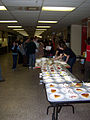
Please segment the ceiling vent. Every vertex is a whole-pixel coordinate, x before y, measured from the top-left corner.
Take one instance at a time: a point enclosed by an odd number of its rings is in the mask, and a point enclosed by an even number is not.
[[[40,7],[18,7],[18,10],[31,11],[40,11]]]
[[[8,8],[7,6],[8,10],[15,11],[40,11],[41,7],[33,6],[18,6],[20,7],[16,6],[8,6]]]

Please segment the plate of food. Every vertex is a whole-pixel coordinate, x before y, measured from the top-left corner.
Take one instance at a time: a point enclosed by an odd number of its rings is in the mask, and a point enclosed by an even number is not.
[[[72,77],[70,76],[64,76],[64,79],[67,81],[72,81]]]
[[[90,93],[86,92],[85,92],[81,94],[80,93],[81,98],[88,99],[90,99]]]
[[[45,57],[41,58],[42,61],[46,61],[47,59],[48,58],[43,58]]]
[[[63,87],[65,88],[61,88],[61,92],[66,93],[72,93],[73,95],[73,90],[70,88]]]
[[[82,87],[83,84],[81,83],[73,83],[69,86],[74,87]]]
[[[59,89],[54,87],[50,88],[48,88],[45,90],[49,93],[55,93],[59,92]]]
[[[60,75],[64,75],[63,76],[68,74],[64,71],[62,71],[61,70]]]
[[[43,75],[43,79],[51,79],[51,77],[49,76]]]
[[[66,98],[72,100],[78,99],[80,97],[75,93],[71,94],[73,93],[68,93],[70,94],[66,94]]]
[[[62,83],[64,84],[59,84],[59,87],[63,88],[64,87],[68,88],[69,86],[70,88],[70,85],[66,83]]]
[[[41,59],[36,59],[36,62],[39,63],[41,62]]]
[[[52,76],[56,77],[60,77],[60,75],[56,73],[57,74],[52,74]]]
[[[84,83],[85,86],[90,87],[90,83]]]
[[[64,95],[60,93],[53,93],[51,94],[50,94],[49,98],[52,100],[57,101],[62,100],[64,97]]]
[[[75,88],[75,90],[74,88],[75,92],[79,93],[84,92],[87,90],[83,88]]]
[[[55,80],[57,83],[61,82],[59,83],[64,82],[66,81],[64,79],[59,77],[57,79],[55,76]]]
[[[55,81],[52,79],[45,79],[44,82],[46,83],[50,83]]]
[[[47,86],[45,87],[50,87],[50,88],[54,87],[58,87],[58,85],[54,83],[49,83],[45,85]]]
[[[64,65],[67,64],[66,62],[62,61],[59,62]]]

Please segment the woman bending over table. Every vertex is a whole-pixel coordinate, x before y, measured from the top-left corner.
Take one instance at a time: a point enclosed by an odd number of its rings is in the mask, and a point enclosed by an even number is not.
[[[55,56],[56,61],[58,59],[63,59],[66,63],[70,65],[70,68],[67,69],[72,73],[72,69],[74,62],[75,64],[76,59],[76,55],[75,54],[71,49],[72,48],[68,48],[65,43],[59,43],[59,47],[58,48],[64,52],[60,53],[60,55],[59,56]]]

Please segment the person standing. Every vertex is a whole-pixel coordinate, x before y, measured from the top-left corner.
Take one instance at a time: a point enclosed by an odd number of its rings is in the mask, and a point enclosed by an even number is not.
[[[39,46],[38,37],[36,35],[33,40],[36,45],[37,49],[36,47],[36,58],[38,58],[39,52],[38,48],[39,50]]]
[[[84,81],[90,82],[90,37],[88,37],[88,39],[86,41],[87,44],[86,49],[86,56],[85,69]]]
[[[13,67],[12,65],[13,72],[16,68],[17,62],[17,59],[19,48],[17,41],[14,41],[13,43],[12,50],[13,62]]]
[[[38,51],[39,55],[38,53],[39,58],[40,58],[44,56],[44,49],[43,51],[44,46],[43,42],[40,42],[39,45]]]
[[[46,47],[46,53],[48,58],[52,58],[54,54],[54,50],[53,46],[52,41],[49,41],[48,45]]]
[[[35,64],[36,56],[35,57],[36,50],[37,48],[35,43],[34,42],[34,38],[31,38],[30,41],[27,46],[27,53],[29,56],[29,69],[33,68],[34,69],[35,68]]]

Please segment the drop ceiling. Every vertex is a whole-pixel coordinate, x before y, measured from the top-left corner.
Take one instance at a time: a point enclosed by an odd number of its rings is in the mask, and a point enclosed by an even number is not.
[[[0,20],[17,20],[18,22],[19,23],[15,23],[11,24],[12,23],[6,24],[0,24],[0,29],[3,29],[8,31],[10,30],[12,30],[7,28],[8,25],[19,25],[23,26],[24,30],[30,35],[33,35],[35,31],[37,25],[51,25],[51,27],[52,28],[48,29],[48,33],[50,33],[50,31],[55,32],[59,31],[64,28],[72,24],[81,24],[82,19],[89,18],[90,16],[90,0],[1,0],[0,3],[0,5],[4,5],[7,9],[7,11],[0,11]],[[63,12],[47,11],[43,11],[40,9],[44,6],[48,6],[63,7],[76,7],[76,9],[71,12]],[[56,24],[42,24],[38,23],[38,20],[54,20],[59,22]]]

